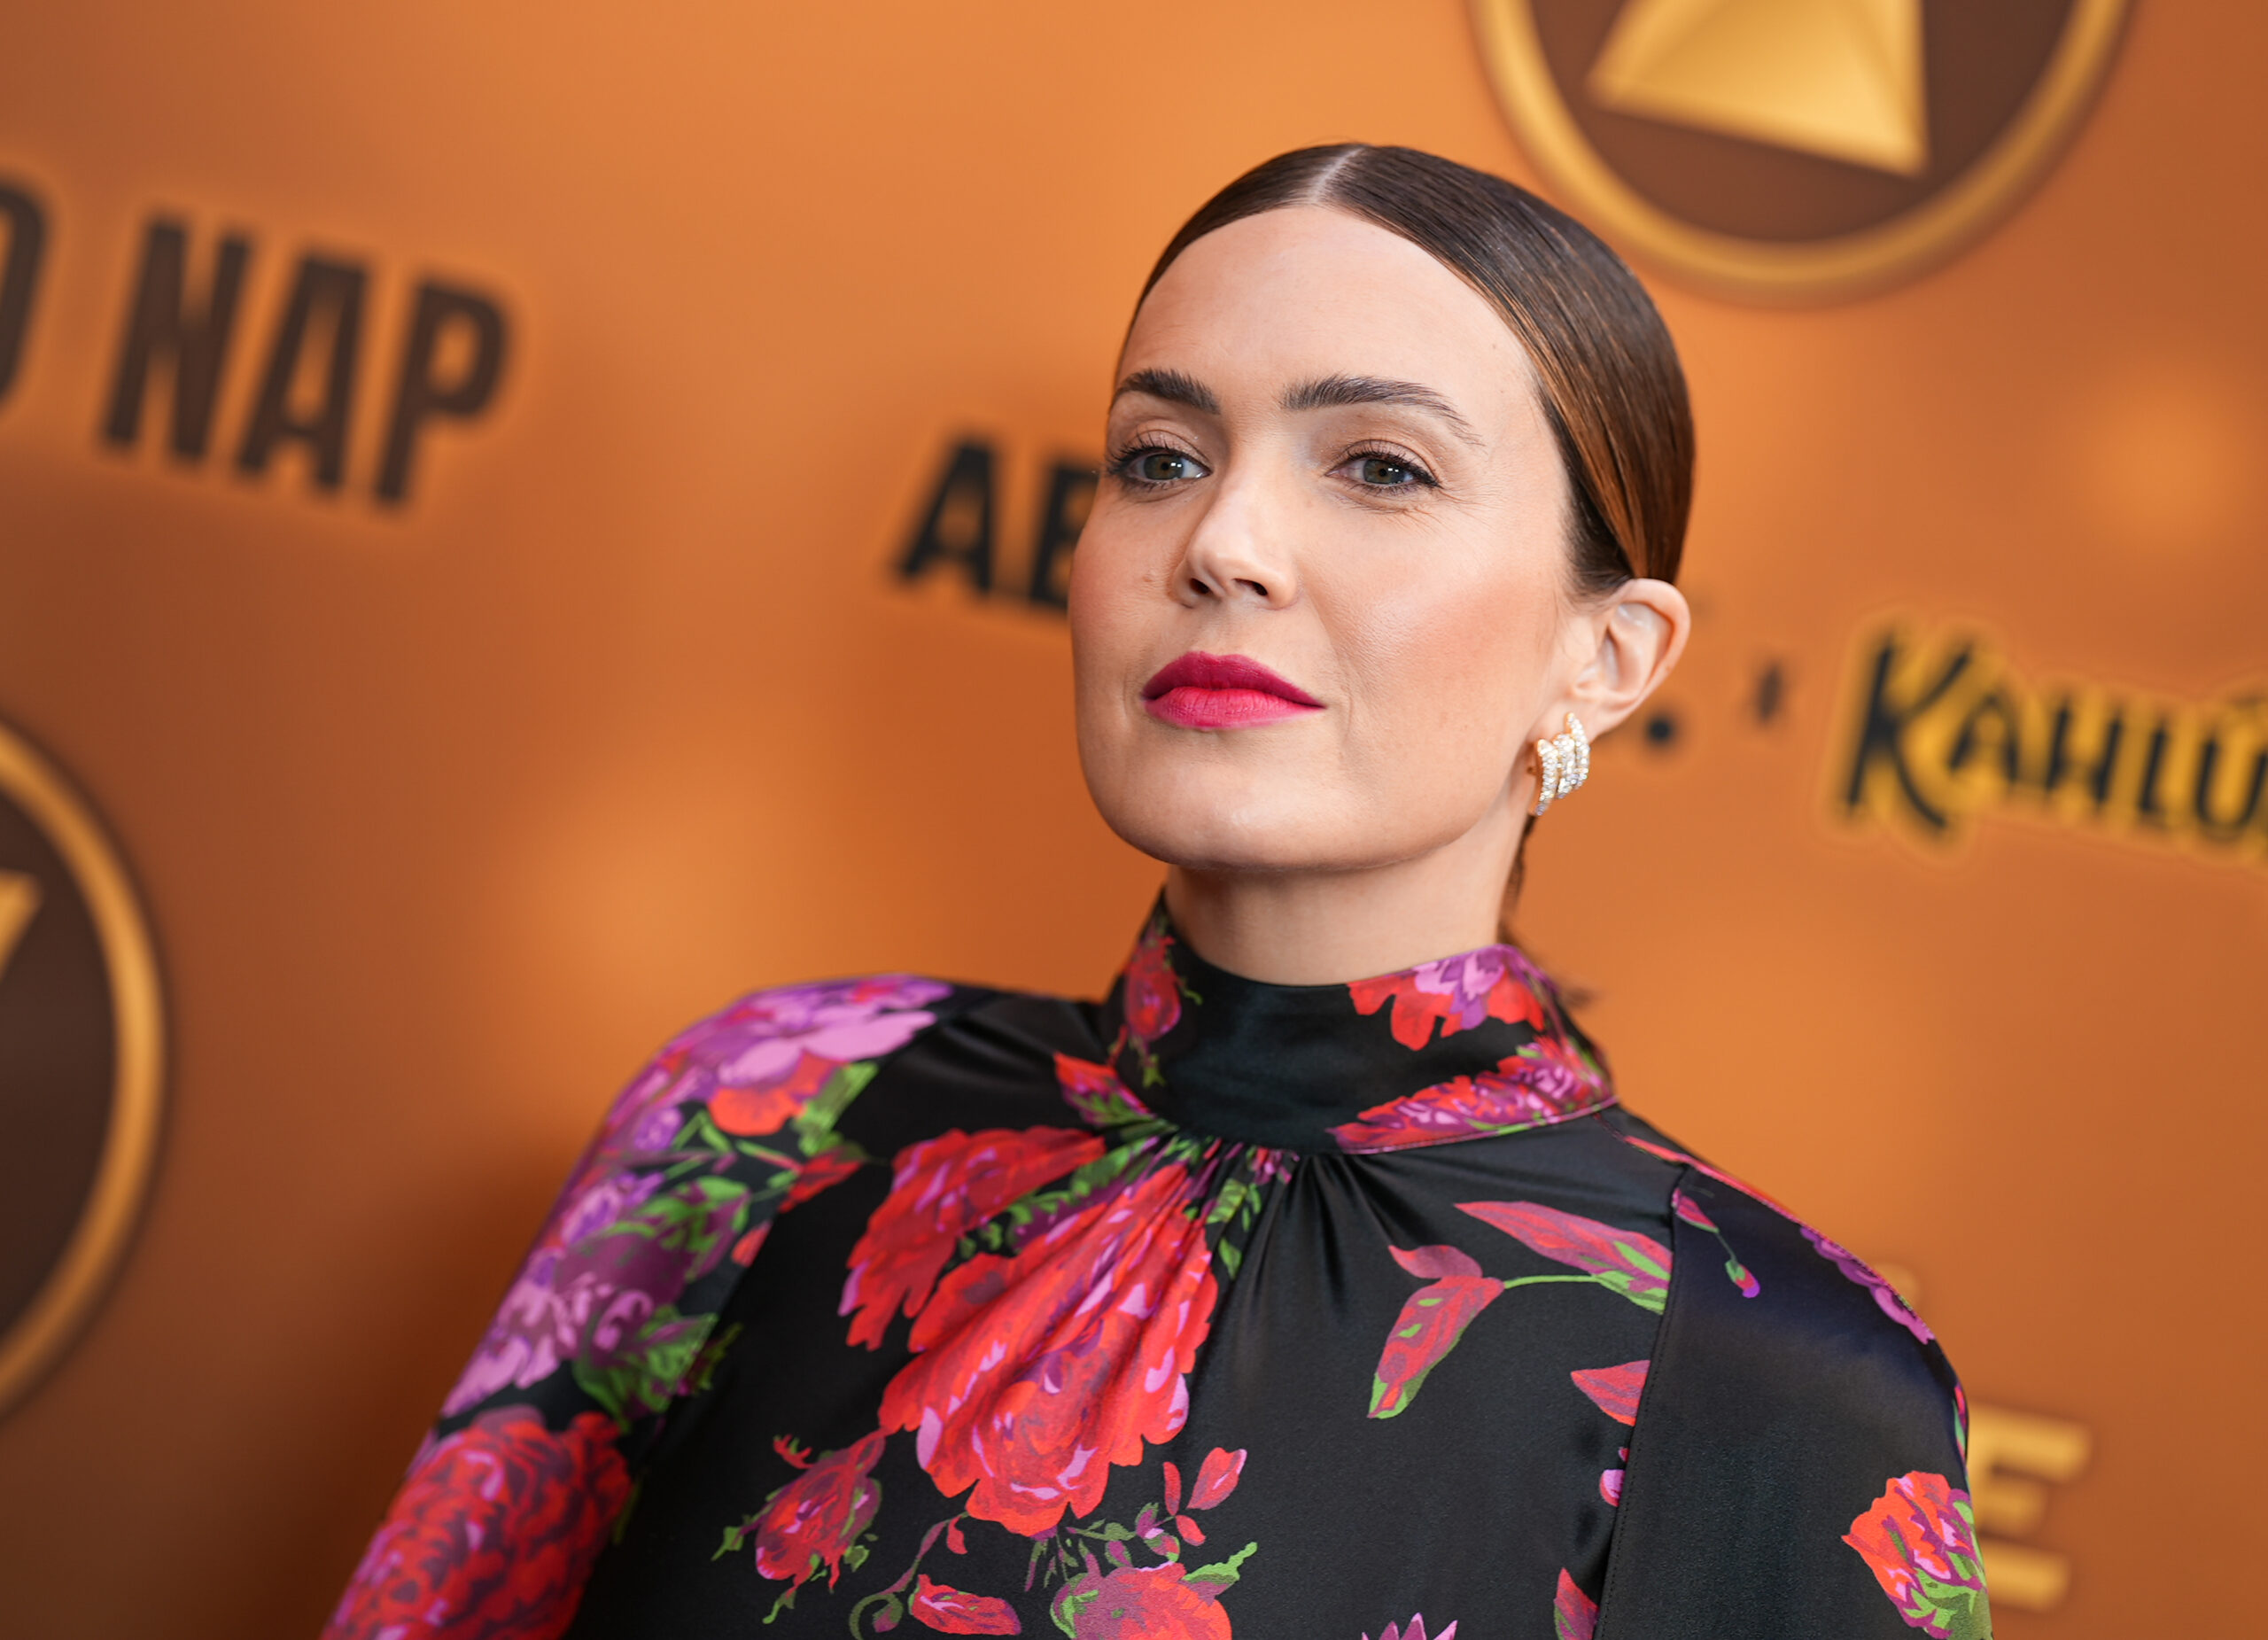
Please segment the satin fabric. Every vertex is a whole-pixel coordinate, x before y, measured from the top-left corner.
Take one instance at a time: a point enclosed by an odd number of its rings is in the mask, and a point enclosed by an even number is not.
[[[1630,1115],[1551,983],[1508,945],[1346,986],[1264,986],[1197,959],[1159,911],[1101,1005],[883,976],[757,994],[680,1036],[623,1096],[454,1393],[332,1622],[333,1636],[580,1636],[923,1633],[1545,1640],[1988,1634],[1961,1465],[1960,1389],[1926,1325],[1863,1263]]]

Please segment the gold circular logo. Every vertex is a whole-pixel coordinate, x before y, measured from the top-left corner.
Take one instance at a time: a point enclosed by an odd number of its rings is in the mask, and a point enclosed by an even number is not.
[[[1950,257],[2006,215],[2061,151],[2109,68],[2126,10],[2126,0],[1474,0],[1481,47],[1512,126],[1537,164],[1575,210],[1611,240],[1706,290],[1746,299],[1786,302],[1846,298],[1899,283]]]
[[[0,1411],[17,1402],[62,1354],[99,1301],[123,1255],[153,1170],[162,1097],[162,1007],[152,942],[126,871],[92,813],[53,766],[7,728],[0,726]]]

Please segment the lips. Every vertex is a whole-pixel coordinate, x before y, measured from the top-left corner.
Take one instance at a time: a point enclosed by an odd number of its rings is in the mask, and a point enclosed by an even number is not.
[[[1190,651],[1166,665],[1147,682],[1142,692],[1146,709],[1153,717],[1175,727],[1200,729],[1228,729],[1271,723],[1323,710],[1323,703],[1265,666],[1247,657]]]

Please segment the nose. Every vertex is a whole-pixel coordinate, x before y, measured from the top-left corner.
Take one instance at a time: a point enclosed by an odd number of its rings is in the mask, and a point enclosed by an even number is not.
[[[1173,595],[1184,605],[1242,604],[1265,609],[1286,608],[1297,601],[1299,587],[1288,537],[1289,509],[1257,473],[1229,477],[1217,487],[1187,540],[1173,580]]]

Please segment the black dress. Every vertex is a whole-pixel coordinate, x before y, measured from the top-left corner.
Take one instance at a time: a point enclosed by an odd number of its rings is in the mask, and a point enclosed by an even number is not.
[[[373,1640],[913,1633],[1324,1640],[1894,1640],[1907,1630],[1976,1640],[1990,1630],[1963,1476],[1961,1392],[1928,1329],[1864,1263],[1629,1115],[1548,980],[1502,944],[1348,986],[1282,987],[1243,980],[1198,960],[1159,912],[1101,1006],[890,975],[759,992],[681,1035],[626,1092],[577,1171],[343,1598],[330,1633]]]

